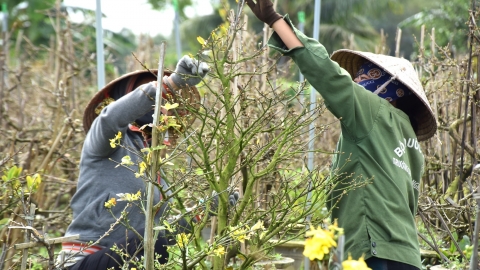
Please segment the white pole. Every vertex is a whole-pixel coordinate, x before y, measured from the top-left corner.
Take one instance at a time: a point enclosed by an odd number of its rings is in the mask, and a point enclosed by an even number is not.
[[[175,13],[174,23],[174,27],[175,37],[176,47],[177,59],[179,59],[182,57],[181,50],[180,32],[179,28],[180,20],[179,9],[178,0],[175,0],[173,1]]]
[[[476,220],[474,228],[473,241],[473,253],[470,262],[470,268],[468,269],[477,269],[478,265],[478,237],[480,224],[480,193],[476,192],[473,196],[477,203],[476,212]],[[479,172],[480,170],[480,164],[477,164],[473,169],[472,174],[472,179],[478,170]]]
[[[299,19],[298,27],[299,31],[303,33],[304,31],[305,12],[301,11],[302,12],[298,12],[298,21]],[[304,105],[305,98],[305,95],[304,90],[302,88],[302,93],[300,93],[300,102],[303,108]],[[302,73],[300,71],[299,76],[299,80],[300,84],[304,81],[304,77]]]
[[[104,62],[103,39],[102,17],[101,6],[101,0],[96,0],[96,41],[97,63],[97,80],[98,90],[102,89],[105,85],[105,71]]]
[[[179,59],[182,57],[181,52],[180,34],[179,27],[179,12],[177,11],[175,11],[175,25],[174,23],[175,29],[175,33],[176,47],[177,59]]]
[[[308,159],[307,166],[309,171],[312,172],[314,168],[314,155],[313,151],[314,147],[314,140],[315,136],[314,121],[310,125],[309,135],[308,154]],[[314,23],[313,38],[319,41],[319,36],[320,28],[319,30],[320,21],[321,0],[315,0],[314,13]],[[313,119],[313,115],[316,105],[316,90],[311,86],[310,97],[310,115]],[[304,270],[310,270],[310,260],[305,256],[304,265]],[[312,196],[310,191],[307,197],[307,207],[310,207],[310,201]],[[311,217],[309,215],[307,218],[307,230],[308,228],[308,223]],[[311,180],[309,184],[309,189],[311,189]]]

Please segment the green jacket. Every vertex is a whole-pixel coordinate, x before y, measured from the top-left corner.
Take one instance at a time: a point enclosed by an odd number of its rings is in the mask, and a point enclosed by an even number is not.
[[[338,225],[344,229],[346,239],[345,252],[356,259],[363,255],[366,260],[373,256],[405,263],[421,268],[420,252],[414,219],[417,208],[420,181],[423,173],[424,157],[408,117],[405,113],[352,81],[351,76],[335,62],[331,60],[324,46],[317,41],[306,36],[293,27],[288,15],[284,18],[289,23],[304,46],[288,50],[278,35],[274,33],[269,41],[269,46],[292,58],[308,81],[322,96],[328,109],[340,120],[342,132],[337,145],[337,153],[333,159],[332,174],[336,174],[337,187],[328,205],[332,210],[332,219],[338,219]],[[343,190],[346,186],[353,187],[347,194],[343,194]]]

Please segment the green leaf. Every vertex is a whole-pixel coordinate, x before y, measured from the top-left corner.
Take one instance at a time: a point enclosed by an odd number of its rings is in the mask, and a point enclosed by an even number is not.
[[[198,35],[197,40],[202,46],[205,45],[205,41],[200,35],[199,37]]]
[[[470,246],[471,244],[470,238],[466,235],[463,235],[463,236],[460,242],[459,241],[459,245],[462,251],[466,250],[467,246]]]
[[[450,253],[454,253],[456,250],[456,246],[454,245],[454,241],[457,241],[458,237],[457,233],[454,231],[452,234],[453,238],[453,242],[452,240],[451,243],[449,250]]]
[[[4,218],[0,220],[0,226],[2,226],[8,223],[10,219],[8,218]]]
[[[200,168],[196,168],[198,169],[195,169],[195,174],[199,176],[204,175],[204,171]]]
[[[7,174],[7,180],[11,180],[15,178],[19,177],[20,173],[21,174],[22,169],[20,166],[20,168],[16,166],[12,166],[14,167],[10,168]]]

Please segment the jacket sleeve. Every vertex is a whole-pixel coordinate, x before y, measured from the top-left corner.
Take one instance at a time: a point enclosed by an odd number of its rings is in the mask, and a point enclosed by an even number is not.
[[[112,148],[110,145],[110,139],[113,139],[119,131],[120,131],[124,137],[129,124],[144,115],[150,111],[155,112],[152,110],[155,103],[155,97],[156,89],[154,85],[150,83],[140,86],[136,89],[105,107],[93,122],[84,142],[84,146],[93,156],[104,157],[108,156],[117,148]]]
[[[268,45],[272,48],[287,56],[291,57],[307,80],[316,90],[322,97],[328,110],[341,121],[342,127],[342,131],[347,132],[352,139],[360,139],[368,134],[372,129],[381,105],[381,98],[366,90],[361,86],[354,82],[348,72],[339,66],[336,62],[331,60],[324,46],[316,40],[306,36],[293,26],[287,14],[284,19],[292,28],[299,40],[303,43],[304,47],[299,47],[288,49],[275,31],[269,41]]]

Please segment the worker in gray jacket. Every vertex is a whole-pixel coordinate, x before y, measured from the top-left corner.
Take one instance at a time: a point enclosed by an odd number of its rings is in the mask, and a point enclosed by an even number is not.
[[[156,71],[143,70],[129,73],[114,80],[97,92],[87,106],[84,115],[84,128],[87,134],[84,143],[80,163],[80,171],[76,193],[72,198],[71,205],[73,212],[73,219],[66,232],[66,236],[80,235],[79,241],[62,243],[62,256],[68,259],[64,266],[73,269],[119,269],[123,263],[122,257],[110,249],[115,245],[131,256],[135,254],[138,258],[143,255],[143,250],[137,250],[143,243],[137,235],[144,235],[145,215],[142,209],[133,204],[128,210],[128,216],[122,220],[128,220],[128,224],[139,233],[135,234],[117,221],[128,202],[120,200],[121,194],[129,194],[145,196],[146,188],[144,180],[137,178],[131,170],[138,172],[139,156],[133,154],[149,146],[150,134],[148,124],[153,123],[153,117],[157,85]],[[182,97],[189,97],[189,103],[198,105],[200,100],[196,86],[208,72],[207,64],[185,56],[178,63],[174,73],[167,73],[163,80],[166,93],[162,93],[163,97],[174,96],[180,92],[189,92]],[[159,235],[155,245],[155,252],[160,255],[160,263],[164,263],[169,259],[165,246],[169,244],[165,235]],[[126,156],[130,156],[134,164],[128,168],[116,165]],[[121,146],[112,147],[110,141],[117,136],[121,131]],[[158,188],[154,190],[154,205],[164,199]],[[165,191],[167,186],[161,174],[157,180]],[[156,214],[157,219],[165,213],[166,202]],[[170,138],[163,143],[170,145],[174,143],[170,132]],[[116,206],[108,209],[108,204],[116,200]],[[188,227],[188,223],[183,221],[183,226]],[[179,113],[188,113],[186,109]]]

